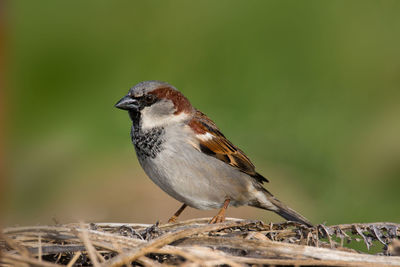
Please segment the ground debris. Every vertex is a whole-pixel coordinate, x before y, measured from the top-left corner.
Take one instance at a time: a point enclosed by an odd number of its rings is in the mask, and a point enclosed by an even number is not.
[[[306,227],[296,222],[274,223],[266,224],[262,222],[229,218],[226,222],[212,225],[208,224],[210,217],[169,224],[149,224],[119,223],[61,224],[50,226],[11,227],[3,230],[0,237],[0,266],[125,266],[129,263],[133,266],[163,266],[171,265],[216,266],[290,265],[360,266],[369,266],[377,264],[388,265],[400,265],[399,241],[400,237],[399,224],[391,223],[370,223],[366,224],[318,225],[314,227]],[[358,241],[364,242],[365,251],[351,247]],[[87,238],[82,241],[82,235]]]

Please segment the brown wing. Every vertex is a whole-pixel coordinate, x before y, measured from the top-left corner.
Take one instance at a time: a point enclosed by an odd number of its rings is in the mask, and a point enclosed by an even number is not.
[[[195,132],[198,136],[199,145],[196,148],[208,155],[216,158],[232,166],[256,179],[259,183],[268,182],[267,179],[255,171],[255,167],[247,156],[238,148],[229,141],[220,131],[213,121],[212,121],[200,111],[196,111],[195,115],[189,123],[189,125]]]

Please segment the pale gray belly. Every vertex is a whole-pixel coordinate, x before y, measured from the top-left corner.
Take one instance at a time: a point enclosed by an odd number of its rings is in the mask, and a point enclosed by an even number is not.
[[[254,190],[252,178],[219,160],[204,154],[196,150],[189,144],[181,144],[178,146],[174,146],[169,149],[164,149],[154,158],[149,157],[138,159],[146,173],[151,179],[155,183],[168,194],[181,202],[198,209],[213,209],[221,207],[226,198],[232,199],[230,205],[236,206],[247,205],[252,198],[249,192]]]

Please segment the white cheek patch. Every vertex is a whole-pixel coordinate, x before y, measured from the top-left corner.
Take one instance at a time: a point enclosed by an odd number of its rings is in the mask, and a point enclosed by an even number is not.
[[[213,139],[213,135],[207,132],[204,134],[197,134],[196,137],[202,141],[207,141]]]
[[[158,114],[156,111],[155,113],[152,107],[146,107],[142,110],[141,114],[142,130],[151,129],[155,127],[162,127],[172,123],[180,122],[188,119],[189,115],[183,112],[177,115],[173,114]]]

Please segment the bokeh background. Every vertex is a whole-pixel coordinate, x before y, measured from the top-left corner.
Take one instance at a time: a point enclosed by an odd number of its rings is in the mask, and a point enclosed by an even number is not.
[[[158,220],[165,222],[181,204],[165,194],[148,179],[138,164],[129,136],[130,122],[127,114],[112,107],[131,87],[140,81],[154,79],[167,81],[181,90],[194,105],[212,118],[230,140],[247,153],[262,174],[271,180],[266,187],[279,198],[315,222],[328,224],[400,220],[400,1],[390,1],[183,1],[40,1],[21,0],[7,2],[7,74],[8,88],[5,99],[7,184],[3,198],[4,221],[8,224],[51,223],[54,216],[60,223],[78,220],[153,223]],[[269,212],[247,207],[230,209],[227,216],[275,221],[283,220]],[[182,219],[210,216],[216,211],[196,211],[190,208],[182,215]]]

